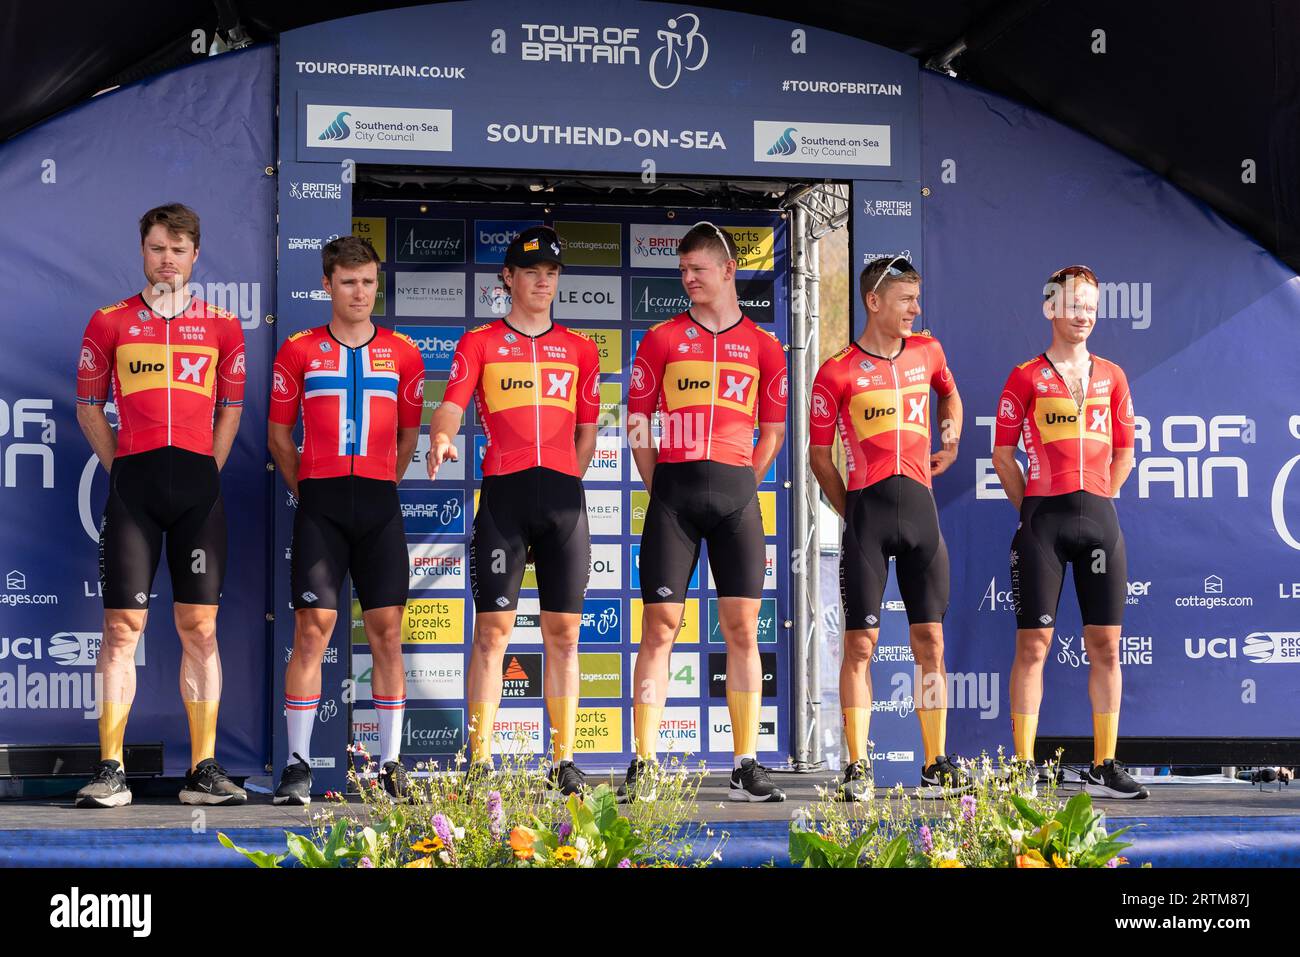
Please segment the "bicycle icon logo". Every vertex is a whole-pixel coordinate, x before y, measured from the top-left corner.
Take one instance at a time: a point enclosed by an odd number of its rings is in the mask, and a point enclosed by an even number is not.
[[[652,82],[657,88],[665,90],[673,87],[679,80],[683,69],[693,72],[700,69],[707,61],[709,48],[707,39],[699,32],[699,18],[694,14],[686,13],[667,20],[667,29],[657,31],[657,36],[664,43],[655,49],[649,62],[649,71]],[[679,23],[684,24],[689,20],[690,28],[684,34],[678,30]],[[684,46],[682,53],[677,52],[679,46]],[[698,53],[698,58],[692,60]]]
[[[330,699],[320,705],[318,713],[319,720],[323,723],[338,715],[338,705],[335,699]]]
[[[443,504],[439,516],[440,525],[447,526],[460,517],[462,509],[460,501],[454,499]]]
[[[606,608],[601,614],[596,626],[597,632],[602,635],[606,634],[612,629],[617,627],[618,623],[618,618],[616,609],[612,608]]]
[[[1072,668],[1077,668],[1087,662],[1086,652],[1081,655],[1073,649],[1074,636],[1057,636],[1061,646],[1056,656],[1058,663],[1068,665]]]

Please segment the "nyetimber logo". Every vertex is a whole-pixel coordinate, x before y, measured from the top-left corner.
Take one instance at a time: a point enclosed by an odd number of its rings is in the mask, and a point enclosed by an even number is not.
[[[74,885],[67,894],[56,894],[50,898],[51,911],[49,921],[52,928],[70,929],[91,928],[129,928],[135,938],[149,937],[151,933],[152,894],[103,894],[83,893]]]

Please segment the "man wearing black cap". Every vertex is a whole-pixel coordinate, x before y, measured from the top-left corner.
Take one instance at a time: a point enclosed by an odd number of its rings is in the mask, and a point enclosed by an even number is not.
[[[433,479],[441,463],[458,458],[453,442],[471,395],[475,399],[488,440],[470,550],[470,573],[476,613],[468,680],[470,775],[473,780],[490,773],[493,721],[501,698],[504,656],[514,626],[518,596],[529,551],[535,561],[545,659],[544,690],[553,741],[552,786],[565,796],[583,788],[583,775],[573,764],[579,686],[578,645],[582,608],[589,573],[590,543],[582,478],[595,450],[599,402],[599,354],[591,339],[553,323],[549,314],[562,267],[560,242],[553,229],[541,225],[523,231],[508,247],[501,277],[511,304],[506,317],[467,331],[457,346],[444,399],[431,420],[428,474]]]

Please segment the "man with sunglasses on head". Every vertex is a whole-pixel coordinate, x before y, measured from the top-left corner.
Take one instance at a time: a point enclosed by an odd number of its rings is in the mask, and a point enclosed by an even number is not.
[[[921,774],[921,793],[930,798],[970,787],[968,776],[951,761],[946,752],[946,684],[942,623],[949,601],[949,562],[930,483],[956,459],[962,424],[962,403],[941,345],[927,332],[912,329],[920,314],[920,276],[904,257],[874,259],[861,273],[859,286],[868,319],[859,338],[824,363],[815,378],[810,407],[810,465],[831,506],[845,519],[839,579],[845,618],[845,643],[840,675],[840,692],[849,762],[839,791],[842,800],[863,800],[873,787],[868,738],[872,701],[870,662],[879,637],[881,607],[891,557],[909,620],[909,640],[917,668],[916,700],[925,754]],[[931,388],[940,396],[941,450],[931,451]],[[848,487],[831,458],[837,429],[845,451]]]
[[[785,797],[756,759],[763,677],[756,637],[767,553],[756,487],[784,441],[788,383],[784,351],[778,340],[741,313],[735,283],[738,255],[733,238],[711,223],[701,222],[688,231],[677,246],[682,283],[693,305],[687,312],[649,328],[638,350],[630,376],[628,399],[629,446],[650,498],[642,539],[639,571],[644,610],[641,642],[635,668],[634,741],[636,754],[619,794],[625,799],[650,798],[657,732],[667,695],[671,650],[682,620],[687,587],[705,540],[718,596],[718,614],[727,649],[727,701],[732,724],[734,765],[728,797],[749,802],[783,801]],[[650,432],[650,417],[659,412],[661,435],[657,450]],[[760,435],[756,447],[753,436],[756,419]]]
[[[1012,370],[999,401],[993,463],[1009,501],[1020,510],[1020,519],[1010,552],[1011,588],[1017,621],[1017,637],[1010,692],[1016,760],[1024,763],[1032,781],[1038,775],[1033,762],[1044,663],[1051,647],[1065,564],[1071,562],[1084,629],[1084,645],[1090,662],[1089,693],[1093,709],[1094,759],[1084,779],[1085,790],[1094,796],[1134,799],[1149,795],[1115,760],[1121,693],[1119,650],[1127,582],[1126,552],[1113,501],[1134,466],[1134,410],[1127,380],[1119,365],[1089,353],[1085,344],[1096,323],[1099,286],[1095,273],[1086,266],[1069,266],[1052,274],[1044,288],[1043,314],[1052,324],[1052,343],[1046,351]],[[1022,440],[1028,459],[1027,478],[1016,458],[1017,443]]]
[[[515,622],[518,596],[530,552],[535,561],[545,659],[544,692],[553,739],[549,785],[562,796],[578,793],[585,787],[584,776],[573,762],[580,681],[578,643],[590,562],[590,539],[582,478],[594,454],[599,408],[599,353],[593,340],[552,322],[550,311],[563,265],[559,237],[549,226],[526,228],[507,248],[502,275],[512,305],[506,317],[467,331],[457,345],[444,398],[431,420],[428,476],[433,480],[441,463],[458,459],[453,440],[472,397],[489,440],[483,463],[483,480],[471,538],[470,567],[475,616],[468,680],[470,785],[482,782],[493,770],[491,752],[493,725],[502,692],[502,664]]]

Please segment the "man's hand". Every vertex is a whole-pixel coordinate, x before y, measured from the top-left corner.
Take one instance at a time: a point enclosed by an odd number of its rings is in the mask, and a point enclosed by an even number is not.
[[[448,436],[445,432],[439,432],[431,436],[430,448],[426,458],[427,473],[430,480],[434,480],[439,466],[447,461],[458,462],[458,453],[452,437]]]
[[[950,467],[957,457],[957,452],[950,450],[939,450],[931,453],[930,458],[930,465],[932,477],[940,475]]]

